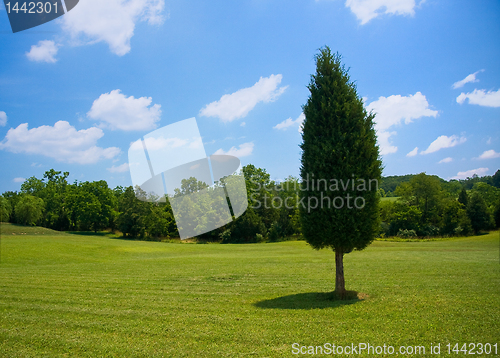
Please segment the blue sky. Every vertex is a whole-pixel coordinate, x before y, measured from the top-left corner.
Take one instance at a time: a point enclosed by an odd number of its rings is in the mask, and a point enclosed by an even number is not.
[[[301,0],[182,1],[178,0],[82,0],[73,10],[56,20],[23,32],[12,34],[4,5],[0,4],[0,153],[2,160],[0,191],[19,190],[22,180],[31,176],[41,177],[50,168],[70,172],[70,181],[106,180],[111,187],[131,185],[127,153],[131,144],[155,129],[189,118],[196,117],[206,154],[227,153],[238,156],[244,165],[251,163],[268,171],[274,180],[299,175],[302,109],[309,93],[306,87],[315,68],[314,56],[319,48],[326,45],[340,53],[367,108],[377,113],[376,124],[386,176],[425,172],[447,179],[478,175],[492,175],[500,166],[500,3],[496,0],[472,1],[446,0]]]

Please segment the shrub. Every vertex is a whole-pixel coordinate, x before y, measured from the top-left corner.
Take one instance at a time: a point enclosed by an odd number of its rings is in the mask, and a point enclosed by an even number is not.
[[[412,238],[417,237],[415,230],[399,229],[397,236],[403,238]]]

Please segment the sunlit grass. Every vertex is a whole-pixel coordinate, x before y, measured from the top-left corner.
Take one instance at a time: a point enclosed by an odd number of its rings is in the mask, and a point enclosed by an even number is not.
[[[217,245],[175,244],[121,240],[104,237],[73,235],[34,235],[35,231],[12,235],[2,226],[0,273],[0,357],[108,356],[113,357],[155,356],[160,357],[217,357],[222,356],[291,357],[293,343],[304,345],[321,345],[327,342],[344,345],[366,342],[375,345],[423,345],[467,342],[500,343],[500,281],[498,232],[482,236],[430,242],[375,242],[366,250],[345,256],[346,287],[357,293],[358,298],[343,302],[330,300],[334,285],[334,254],[329,250],[315,251],[302,241],[243,245]]]

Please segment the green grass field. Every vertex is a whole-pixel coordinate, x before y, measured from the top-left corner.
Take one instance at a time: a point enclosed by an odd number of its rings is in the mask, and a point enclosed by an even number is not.
[[[375,346],[426,346],[426,353],[412,356],[436,356],[429,353],[430,345],[441,343],[441,355],[446,356],[446,343],[500,343],[500,288],[499,233],[451,240],[419,242],[394,242],[376,241],[366,250],[348,254],[345,259],[347,289],[358,291],[360,299],[342,302],[329,300],[329,294],[334,288],[334,254],[329,250],[315,251],[302,241],[250,245],[182,244],[130,241],[98,236],[88,236],[53,233],[42,229],[2,225],[0,273],[0,357],[292,357],[292,344],[320,346],[328,342],[343,346],[365,342]]]

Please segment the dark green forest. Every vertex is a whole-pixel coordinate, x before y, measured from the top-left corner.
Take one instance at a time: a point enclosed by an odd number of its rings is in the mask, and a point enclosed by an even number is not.
[[[67,183],[69,173],[52,170],[45,172],[43,178],[30,177],[22,184],[19,192],[6,191],[0,197],[0,221],[24,225],[36,225],[60,231],[89,231],[93,232],[108,231],[120,234],[127,238],[147,240],[158,240],[179,238],[173,212],[168,200],[162,203],[142,201],[136,198],[148,195],[136,187],[118,187],[111,189],[105,181]],[[492,176],[488,176],[446,181],[438,177],[424,174],[384,177],[378,185],[380,228],[379,237],[386,237],[418,238],[433,237],[465,236],[500,227],[500,169]],[[198,237],[197,240],[227,243],[243,243],[286,240],[292,238],[301,238],[300,212],[300,189],[302,184],[299,179],[291,176],[280,182],[272,181],[267,170],[248,165],[242,168],[246,183],[248,198],[248,209],[243,215],[227,225]],[[192,191],[193,187],[204,188],[198,183],[186,179],[179,194]]]

